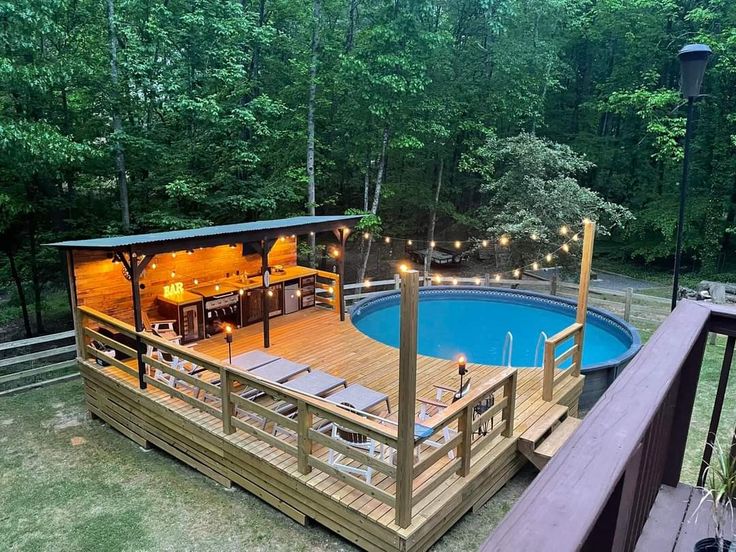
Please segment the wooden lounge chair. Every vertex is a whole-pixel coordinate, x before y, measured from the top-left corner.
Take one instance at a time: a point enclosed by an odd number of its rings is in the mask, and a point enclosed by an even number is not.
[[[382,444],[365,435],[343,427],[338,424],[333,424],[332,429],[331,436],[335,441],[353,448],[367,452],[370,456],[378,458],[383,458],[384,453]],[[370,466],[359,464],[342,453],[330,448],[328,454],[328,464],[339,471],[363,477],[366,481],[370,485],[374,469]],[[340,405],[354,412],[356,411],[355,407],[349,403],[343,402]]]
[[[182,336],[177,334],[175,328],[176,320],[159,320],[151,321],[146,312],[141,312],[141,316],[144,329],[145,330],[161,338],[179,345],[181,341]]]
[[[436,392],[436,400],[417,398],[421,405],[417,423],[421,424],[432,416],[439,413],[450,405],[442,401],[444,393],[448,392],[453,393],[451,403],[453,403],[467,395],[470,389],[471,379],[469,378],[459,390],[439,385],[434,385]],[[443,442],[428,440],[424,441],[425,445],[435,448],[440,448],[453,437],[456,432],[447,425],[443,430]],[[454,451],[448,451],[448,457],[450,460],[454,459]],[[419,450],[417,450],[417,456],[419,456]]]

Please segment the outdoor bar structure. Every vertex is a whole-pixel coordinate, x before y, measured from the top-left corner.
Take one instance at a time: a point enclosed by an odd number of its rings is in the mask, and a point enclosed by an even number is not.
[[[74,311],[77,352],[89,412],[144,448],[159,448],[225,486],[238,485],[302,524],[311,519],[366,550],[426,550],[469,510],[482,506],[529,460],[541,468],[577,427],[578,401],[584,383],[580,370],[594,224],[586,221],[578,316],[576,323],[546,341],[544,369],[499,367],[432,358],[416,354],[419,273],[407,270],[401,277],[401,347],[397,349],[375,341],[357,330],[346,317],[343,289],[346,241],[360,216],[316,216],[246,223],[189,230],[55,243],[66,253]],[[312,233],[331,234],[330,265],[323,270],[297,265],[297,239]],[[459,367],[473,377],[473,387],[459,385]]]

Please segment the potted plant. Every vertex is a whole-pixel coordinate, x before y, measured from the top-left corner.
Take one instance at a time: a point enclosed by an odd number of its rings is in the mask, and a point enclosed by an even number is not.
[[[696,512],[706,503],[710,503],[712,519],[715,530],[715,536],[699,540],[694,547],[695,552],[736,552],[736,543],[734,537],[734,507],[736,503],[736,457],[732,457],[729,450],[724,450],[720,443],[716,442],[713,447],[713,458],[706,468],[703,486],[701,488],[703,494]]]

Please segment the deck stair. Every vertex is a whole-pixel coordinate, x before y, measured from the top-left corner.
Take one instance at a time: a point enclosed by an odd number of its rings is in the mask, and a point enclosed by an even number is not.
[[[568,407],[560,405],[554,405],[549,411],[533,424],[518,438],[518,450],[533,463],[538,469],[542,469],[573,433],[581,423],[580,419],[570,416]]]

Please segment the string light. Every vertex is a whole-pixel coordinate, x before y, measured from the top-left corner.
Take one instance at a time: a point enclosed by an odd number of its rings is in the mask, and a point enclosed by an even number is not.
[[[193,281],[193,282],[195,286],[199,285],[199,281],[196,277]]]
[[[562,250],[567,253],[570,249],[569,245],[566,243],[561,246],[561,248]]]
[[[171,255],[172,258],[176,258],[176,252],[172,252]]]
[[[518,269],[514,269],[513,273],[514,277],[517,277],[517,279],[520,275],[520,270]]]
[[[157,267],[157,263],[153,262],[151,265],[152,270],[155,270]]]
[[[478,285],[480,285],[481,281],[479,277],[478,279],[476,276],[475,280],[475,284]]]
[[[548,262],[552,262],[553,258],[552,254],[548,254],[545,256],[545,260]]]
[[[285,242],[285,237],[283,236],[281,236],[280,239],[281,242]]]
[[[530,236],[533,241],[537,241],[539,238],[539,237],[536,233],[532,233],[531,236]]]
[[[442,282],[442,278],[439,274],[434,277],[436,283],[439,284]]]
[[[482,240],[481,245],[482,243],[482,247],[487,247],[488,243],[488,241],[486,240]]]
[[[577,242],[579,239],[579,233],[578,235],[577,233],[573,235],[572,240]]]
[[[502,236],[499,241],[500,245],[504,246],[508,245],[509,241],[509,238],[506,236]]]
[[[296,294],[297,297],[301,297],[302,296],[302,292],[301,289],[297,289]]]
[[[186,251],[187,255],[191,255],[193,254],[193,250],[189,249]]]
[[[364,282],[364,286],[370,288],[371,286],[371,281],[367,279]]]
[[[411,246],[413,245],[413,241],[410,239],[408,240],[407,241],[407,245]]]
[[[172,279],[175,278],[176,274],[176,273],[173,269],[170,274],[170,275]]]
[[[334,287],[332,286],[330,286],[328,291],[329,291],[330,294],[334,294]]]
[[[391,238],[388,236],[386,236],[384,240],[386,244],[389,244],[391,242]]]
[[[244,295],[244,291],[246,291],[242,288],[240,288],[239,291],[239,293],[241,296]]]
[[[458,280],[455,278],[452,279],[452,284],[455,285],[459,284],[458,283]]]
[[[435,240],[430,242],[430,247],[435,248],[436,244]]]
[[[560,234],[564,236],[568,234],[569,230],[567,226],[566,225],[562,225],[560,229]]]
[[[363,237],[365,240],[369,240],[371,236],[369,232],[365,232],[363,235]]]
[[[501,280],[501,274],[495,274],[494,278],[496,282]]]
[[[539,264],[536,262],[535,261],[532,265],[533,270],[537,271],[539,268]]]
[[[267,294],[269,297],[273,297],[273,292],[270,288],[267,292]]]
[[[461,246],[461,242],[459,241],[455,241],[455,247],[459,249]]]
[[[338,258],[340,254],[340,253],[339,249],[335,248],[334,250],[333,248],[333,256],[336,258]]]
[[[215,286],[215,291],[219,291],[220,290],[220,286],[221,285],[217,284]]]
[[[399,270],[402,272],[407,272],[408,270],[408,266],[404,263],[403,263],[399,266]]]

